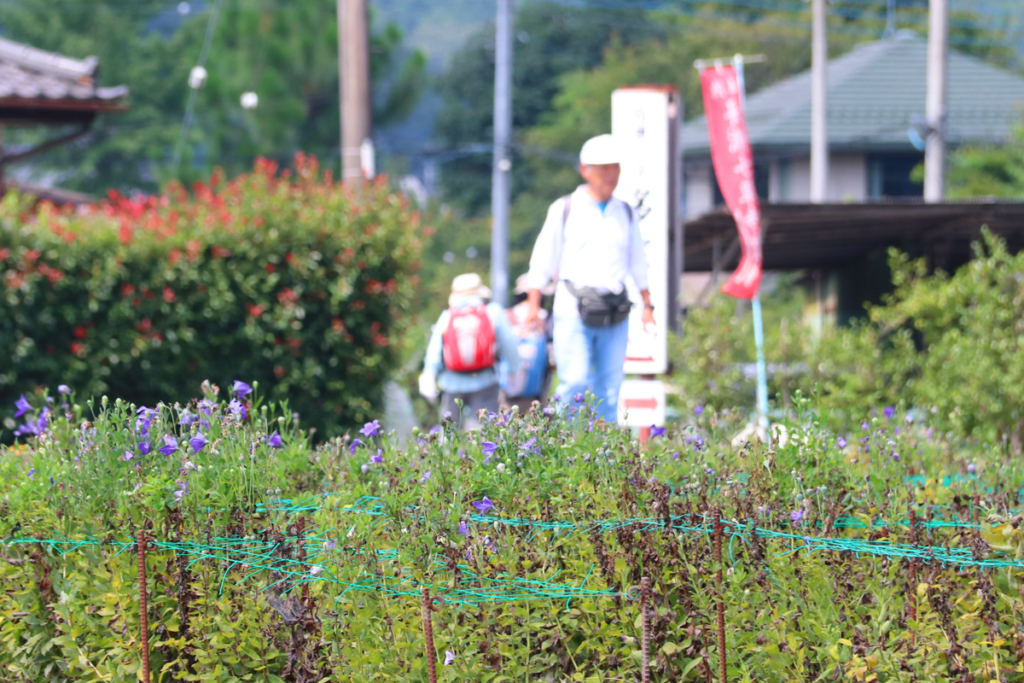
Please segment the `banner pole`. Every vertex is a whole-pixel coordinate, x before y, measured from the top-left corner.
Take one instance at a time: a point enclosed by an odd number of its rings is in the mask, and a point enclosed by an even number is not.
[[[763,323],[759,293],[751,299],[757,363],[756,367],[757,371],[756,404],[758,416],[757,422],[759,429],[768,430],[768,409],[766,367],[764,349]],[[736,71],[740,94],[740,102],[745,114],[746,97],[745,92],[744,58],[742,54],[736,54],[733,59],[733,64]]]

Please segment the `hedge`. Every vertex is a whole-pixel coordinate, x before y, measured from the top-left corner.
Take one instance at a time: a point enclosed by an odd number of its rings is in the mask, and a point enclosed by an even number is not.
[[[253,172],[224,183],[216,172],[206,184],[196,182],[191,191],[172,185],[165,196],[124,197],[111,192],[108,201],[83,209],[57,209],[47,204],[30,213],[32,199],[11,191],[0,203],[0,267],[3,273],[3,295],[0,299],[0,357],[9,359],[0,370],[0,402],[10,406],[21,394],[68,384],[81,396],[112,394],[144,406],[194,395],[204,378],[227,384],[238,377],[259,382],[263,396],[289,402],[290,409],[301,414],[305,424],[331,436],[370,417],[380,404],[383,382],[397,362],[396,343],[409,314],[421,247],[417,214],[381,181],[357,190],[333,181],[329,173],[320,174],[316,158],[298,154],[294,173],[259,159]]]

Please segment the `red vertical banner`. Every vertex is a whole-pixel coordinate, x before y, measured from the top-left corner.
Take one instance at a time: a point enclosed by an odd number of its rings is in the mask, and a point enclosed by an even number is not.
[[[752,152],[743,109],[743,97],[735,68],[731,66],[717,66],[701,69],[701,83],[708,126],[712,160],[719,187],[737,225],[742,255],[738,267],[722,288],[723,292],[736,298],[751,299],[758,293],[762,271],[762,252],[760,207],[755,184]]]

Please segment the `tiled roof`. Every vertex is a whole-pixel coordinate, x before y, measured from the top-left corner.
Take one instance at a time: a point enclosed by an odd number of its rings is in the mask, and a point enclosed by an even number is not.
[[[94,81],[99,62],[95,57],[79,60],[70,58],[0,38],[0,101],[4,107],[16,106],[18,100],[25,100],[34,107],[45,106],[45,101],[60,102],[75,107],[97,110],[120,108],[128,94],[127,86],[97,87]]]
[[[828,131],[830,146],[837,149],[857,150],[912,149],[907,129],[925,117],[927,43],[912,34],[899,34],[895,37],[863,45],[828,63]],[[1024,78],[972,57],[950,50],[948,64],[947,139],[952,145],[973,142],[999,142],[1009,138],[1014,125],[1024,120]],[[755,152],[810,148],[810,74],[809,70],[765,88],[747,97],[747,123]],[[685,153],[697,155],[708,154],[707,120],[703,116],[683,126],[682,140]]]

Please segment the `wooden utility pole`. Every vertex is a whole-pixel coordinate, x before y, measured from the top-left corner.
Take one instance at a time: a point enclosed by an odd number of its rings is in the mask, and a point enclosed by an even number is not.
[[[810,198],[811,203],[824,203],[827,198],[827,188],[829,153],[827,126],[827,11],[826,0],[812,0],[812,64],[811,87],[811,142],[810,165],[811,169]]]
[[[926,139],[925,162],[924,198],[926,202],[939,202],[944,201],[946,173],[946,152],[945,135],[947,88],[948,36],[948,7],[947,0],[929,0],[929,29],[928,34],[926,112],[928,135]]]
[[[364,166],[360,152],[372,143],[372,132],[369,53],[369,34],[367,0],[337,0],[340,110],[341,114],[341,153],[342,179],[347,182],[358,181],[364,177]]]

